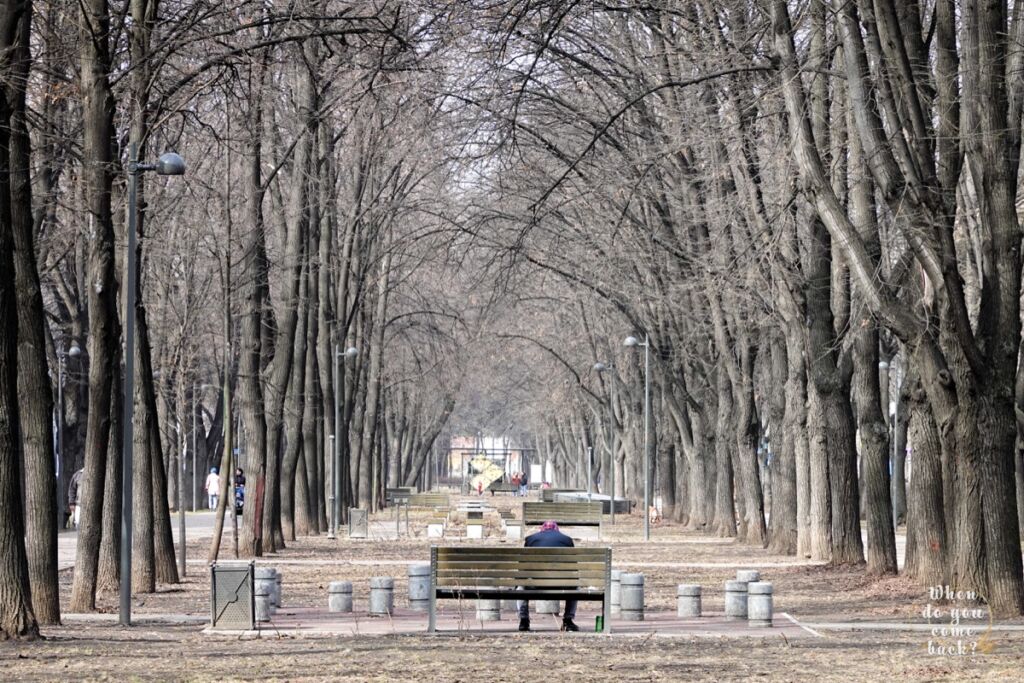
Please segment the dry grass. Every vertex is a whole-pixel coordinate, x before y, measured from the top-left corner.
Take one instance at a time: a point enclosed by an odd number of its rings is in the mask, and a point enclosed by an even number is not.
[[[616,681],[739,680],[834,681],[1019,680],[1024,666],[1024,633],[996,634],[992,653],[950,659],[927,655],[927,633],[848,631],[790,640],[774,632],[760,638],[653,637],[540,634],[338,637],[267,637],[257,640],[203,635],[197,625],[142,626],[125,631],[113,625],[76,622],[46,629],[43,642],[0,644],[1,680],[255,680],[470,681],[612,680]],[[924,589],[901,577],[874,579],[858,569],[809,566],[769,567],[773,563],[793,563],[795,558],[771,555],[766,551],[706,537],[668,525],[657,527],[651,544],[638,543],[639,519],[621,516],[615,529],[609,530],[602,544],[612,543],[614,564],[645,573],[648,610],[673,610],[676,583],[702,583],[706,612],[722,610],[722,583],[734,574],[736,565],[763,566],[763,574],[775,584],[777,612],[790,612],[805,622],[914,619],[927,601]],[[284,573],[284,604],[291,606],[325,606],[327,582],[343,578],[354,581],[357,611],[364,608],[370,576],[396,576],[396,596],[404,595],[406,574],[401,562],[427,559],[429,544],[419,515],[412,516],[412,527],[420,536],[404,540],[330,541],[322,537],[303,539],[267,562],[278,563]],[[186,583],[136,598],[135,614],[208,614],[208,568],[191,563]],[[116,596],[106,595],[100,598],[101,611],[116,611]],[[509,508],[520,501],[496,497],[497,506]],[[68,597],[71,575],[62,574],[62,592]],[[490,523],[491,543],[499,543],[497,523]],[[190,557],[202,557],[206,548],[190,547]]]

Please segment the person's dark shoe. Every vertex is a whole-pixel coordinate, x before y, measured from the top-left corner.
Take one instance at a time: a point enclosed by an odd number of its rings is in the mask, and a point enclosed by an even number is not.
[[[530,631],[530,620],[527,618],[520,618],[518,631],[522,632],[526,632]]]
[[[567,618],[562,620],[561,630],[564,631],[577,632],[581,629],[570,619]]]

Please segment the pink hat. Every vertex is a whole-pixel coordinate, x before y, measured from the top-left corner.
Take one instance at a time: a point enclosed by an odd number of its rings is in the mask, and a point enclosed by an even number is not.
[[[558,530],[559,528],[557,524],[554,520],[545,521],[541,527],[541,530],[544,531]]]

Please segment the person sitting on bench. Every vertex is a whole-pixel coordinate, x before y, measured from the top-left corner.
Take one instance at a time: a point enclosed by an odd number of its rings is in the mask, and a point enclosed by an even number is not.
[[[575,547],[572,538],[560,532],[557,523],[551,519],[543,523],[540,531],[527,537],[525,541],[525,547]],[[566,599],[561,628],[562,631],[579,631],[579,627],[573,622],[577,607],[577,601]],[[530,631],[529,600],[519,600],[518,609],[520,621],[519,626],[519,631]]]

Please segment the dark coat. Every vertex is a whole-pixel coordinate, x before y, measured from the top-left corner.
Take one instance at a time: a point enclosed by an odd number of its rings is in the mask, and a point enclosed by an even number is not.
[[[525,542],[525,547],[575,547],[572,538],[556,530],[541,531],[526,537]]]

